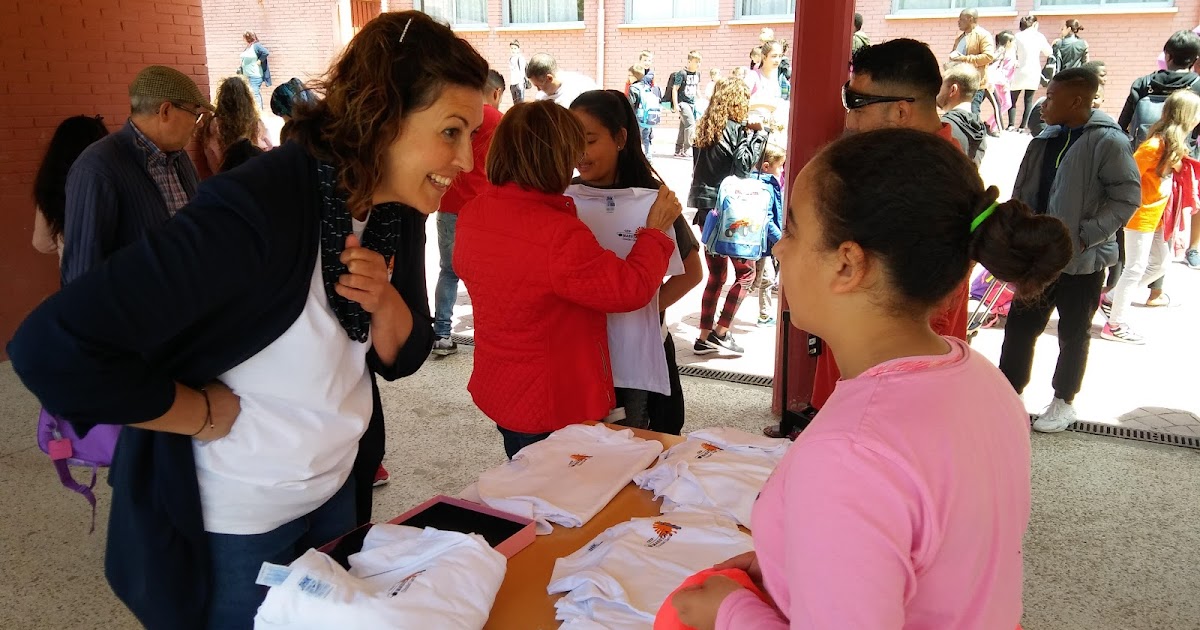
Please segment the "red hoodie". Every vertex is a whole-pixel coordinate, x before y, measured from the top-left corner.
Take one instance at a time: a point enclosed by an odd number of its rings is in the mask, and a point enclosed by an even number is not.
[[[468,388],[481,411],[503,428],[524,433],[550,432],[575,423],[601,420],[616,404],[607,341],[607,313],[632,311],[646,306],[660,288],[674,244],[661,230],[639,230],[633,249],[624,261],[601,246],[586,225],[578,219],[574,202],[566,196],[531,191],[511,184],[498,187],[490,185],[460,210],[452,264],[471,295],[475,327],[474,368]]]

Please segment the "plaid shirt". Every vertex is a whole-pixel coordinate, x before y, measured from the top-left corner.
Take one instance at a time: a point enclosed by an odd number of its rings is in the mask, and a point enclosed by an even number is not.
[[[183,186],[179,173],[178,159],[187,159],[183,151],[164,152],[148,138],[131,121],[130,125],[134,132],[136,145],[142,150],[146,157],[146,168],[162,195],[168,210],[172,216],[188,202],[188,196]]]

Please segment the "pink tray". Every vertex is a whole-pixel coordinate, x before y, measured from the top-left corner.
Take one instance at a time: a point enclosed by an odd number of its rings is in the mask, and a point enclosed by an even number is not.
[[[536,538],[535,524],[533,520],[490,508],[484,505],[463,499],[442,495],[438,495],[387,522],[391,524],[398,524],[440,502],[521,524],[522,528],[516,533],[494,548],[507,558],[511,558],[534,542]],[[361,527],[322,546],[317,550],[329,554],[343,538],[362,529],[373,526],[369,524]]]
[[[522,528],[516,533],[494,548],[507,558],[511,558],[519,552],[533,543],[536,538],[535,524],[533,520],[491,508],[487,506],[464,499],[442,495],[438,495],[387,522],[394,524],[399,524],[432,506],[437,503],[444,503],[521,524]]]

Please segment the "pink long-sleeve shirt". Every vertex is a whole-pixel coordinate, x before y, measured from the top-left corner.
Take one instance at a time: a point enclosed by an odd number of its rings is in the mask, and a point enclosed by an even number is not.
[[[729,596],[720,607],[716,628],[877,630],[888,629],[1013,630],[1022,615],[1022,541],[1030,514],[1030,449],[1028,416],[1009,383],[995,367],[960,340],[946,337],[952,351],[945,356],[909,358],[881,364],[856,378],[841,382],[817,418],[796,442],[763,489],[752,514],[753,536],[764,585],[777,607],[771,607],[745,589]]]

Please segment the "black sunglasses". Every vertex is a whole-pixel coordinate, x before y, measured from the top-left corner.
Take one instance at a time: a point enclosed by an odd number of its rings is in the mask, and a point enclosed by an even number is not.
[[[857,109],[874,104],[881,103],[904,102],[914,102],[918,99],[912,97],[871,95],[859,93],[851,90],[848,81],[843,85],[842,92],[842,103],[845,109],[849,111]]]
[[[198,123],[205,112],[202,110],[192,110],[177,103],[171,102],[172,106],[193,116],[194,116],[194,122]]]

